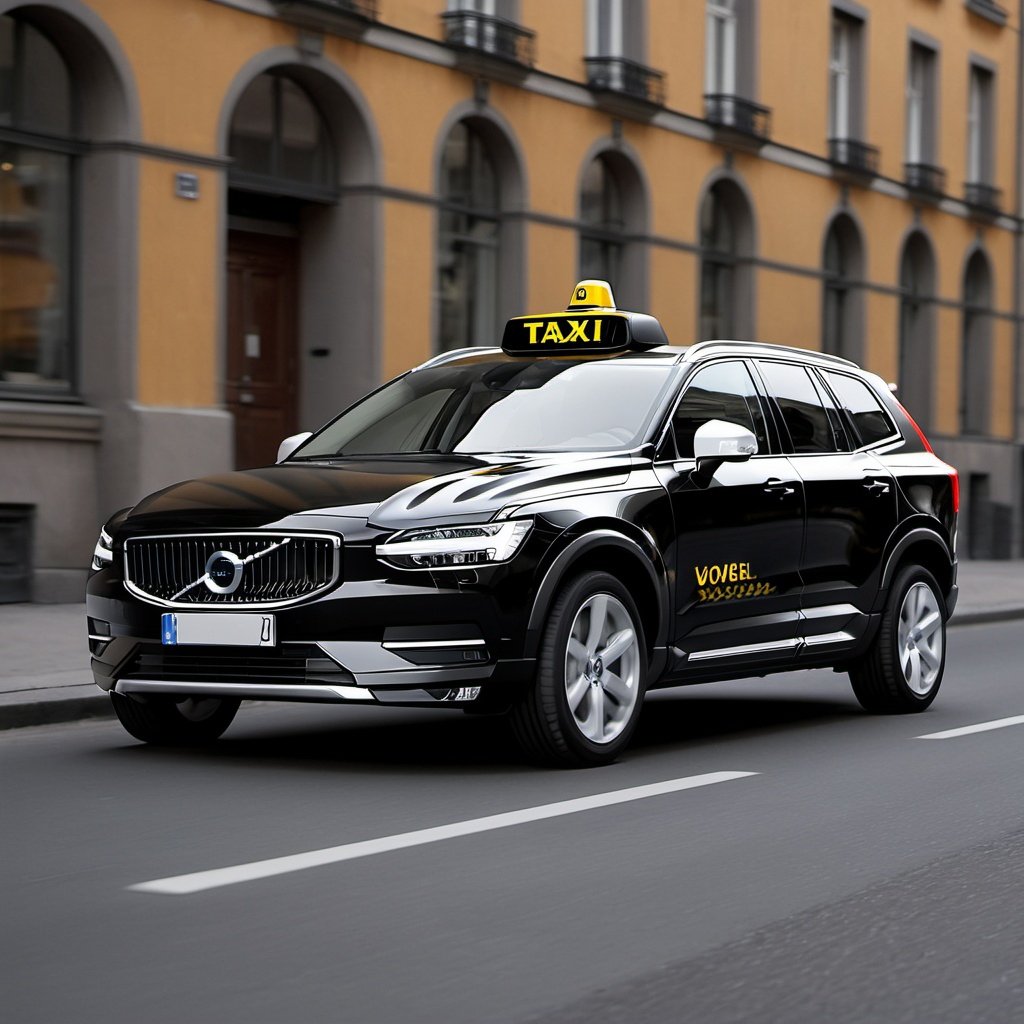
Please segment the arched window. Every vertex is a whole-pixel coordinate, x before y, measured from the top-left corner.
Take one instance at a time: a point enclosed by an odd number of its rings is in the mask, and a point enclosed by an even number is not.
[[[990,404],[992,275],[989,262],[982,250],[976,250],[970,258],[965,269],[963,284],[963,312],[961,338],[961,367],[960,426],[963,433],[983,434],[988,433]]]
[[[69,391],[74,377],[71,296],[72,248],[75,212],[72,200],[77,146],[74,140],[76,115],[72,80],[67,65],[54,44],[33,25],[15,16],[0,16],[0,196],[0,372],[0,390],[32,394]]]
[[[645,265],[646,247],[643,237],[646,231],[646,191],[640,171],[631,157],[621,150],[609,148],[597,154],[585,164],[579,183],[579,277],[608,280],[611,284],[617,301],[625,308],[644,308],[646,301]]]
[[[441,162],[441,200],[438,275],[440,302],[439,347],[442,351],[471,346],[493,344],[497,332],[498,282],[501,231],[501,200],[497,168],[489,146],[476,128],[462,120],[453,126],[444,144]]]
[[[608,160],[600,154],[587,165],[582,179],[580,195],[580,218],[581,222],[579,271],[581,278],[595,278],[617,283],[622,269],[625,225],[621,185]]]
[[[922,232],[914,231],[905,241],[900,266],[899,354],[898,383],[901,401],[924,429],[930,427],[932,415],[932,353],[934,333],[935,260],[931,244]]]
[[[832,220],[826,235],[823,254],[824,280],[822,338],[822,350],[858,362],[862,360],[862,297],[858,283],[863,276],[863,260],[861,236],[852,218],[845,214],[840,214]]]
[[[707,191],[700,209],[699,234],[701,257],[699,308],[700,312],[699,329],[700,339],[753,337],[752,297],[752,282],[749,258],[752,254],[752,218],[748,202],[739,187],[731,180],[719,180]]]
[[[326,123],[309,93],[296,81],[283,72],[272,71],[260,75],[250,84],[238,101],[231,121],[229,151],[232,161],[229,176],[232,187],[312,199],[331,199],[336,193],[336,170],[333,144]]]

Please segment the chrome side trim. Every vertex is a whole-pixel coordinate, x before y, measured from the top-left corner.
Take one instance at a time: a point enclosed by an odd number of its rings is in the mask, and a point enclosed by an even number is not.
[[[852,642],[858,638],[851,633],[844,631],[838,631],[833,633],[811,636],[804,638],[803,643],[807,646],[815,646],[825,644],[848,642]]]
[[[367,689],[344,685],[276,684],[205,682],[179,682],[131,679],[117,681],[113,692],[120,694],[178,694],[184,696],[201,694],[239,699],[285,699],[343,703],[350,701],[374,702],[375,698]]]
[[[859,616],[863,614],[852,604],[847,603],[842,604],[815,606],[800,610],[800,619],[807,620],[821,618],[844,616]]]
[[[382,646],[386,649],[392,650],[405,649],[419,649],[442,648],[470,646],[484,646],[486,641],[482,639],[454,639],[448,640],[400,641],[383,642]]]
[[[802,638],[790,638],[781,640],[694,652],[689,653],[687,660],[691,662],[723,657],[732,657],[750,654],[765,653],[776,651],[794,650],[805,642]]]

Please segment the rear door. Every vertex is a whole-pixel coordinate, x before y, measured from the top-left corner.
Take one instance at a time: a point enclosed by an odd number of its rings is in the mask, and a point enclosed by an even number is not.
[[[854,424],[815,370],[801,364],[772,360],[759,360],[757,364],[771,395],[776,416],[780,421],[792,463],[803,484],[806,503],[806,531],[800,571],[804,586],[801,609],[807,621],[803,624],[808,646],[850,643],[859,638],[867,625],[867,614],[878,591],[882,552],[897,520],[896,485],[890,473],[859,439]]]
[[[699,367],[687,384],[671,421],[670,451],[658,463],[658,472],[671,497],[675,522],[675,549],[666,560],[675,567],[673,640],[680,654],[677,666],[698,671],[705,668],[721,673],[762,663],[792,660],[797,646],[800,594],[799,560],[802,546],[804,515],[802,487],[787,458],[777,452],[778,443],[765,411],[764,401],[745,361],[730,359]],[[744,463],[723,463],[706,486],[694,482],[693,438],[697,427],[714,418],[749,428],[758,440],[758,453]]]

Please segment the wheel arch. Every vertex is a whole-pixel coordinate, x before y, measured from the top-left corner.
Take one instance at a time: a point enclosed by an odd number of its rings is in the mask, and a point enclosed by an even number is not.
[[[528,657],[536,657],[542,631],[550,608],[558,592],[569,578],[584,571],[597,570],[611,573],[621,581],[637,604],[649,656],[665,643],[668,613],[668,591],[665,571],[658,550],[651,541],[644,545],[617,530],[600,527],[575,537],[560,551],[547,568],[537,589],[527,624],[526,644]],[[656,666],[652,657],[650,666],[652,673]]]
[[[932,529],[923,527],[910,530],[897,542],[887,558],[881,581],[880,597],[884,598],[898,570],[906,564],[920,564],[934,576],[941,590],[944,602],[948,605],[949,597],[955,582],[955,561],[944,539]]]

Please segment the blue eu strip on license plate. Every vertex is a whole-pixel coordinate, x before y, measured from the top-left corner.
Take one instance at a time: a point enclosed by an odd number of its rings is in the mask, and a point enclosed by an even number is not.
[[[177,645],[177,616],[173,613],[163,613],[161,623],[161,641],[163,645]]]

